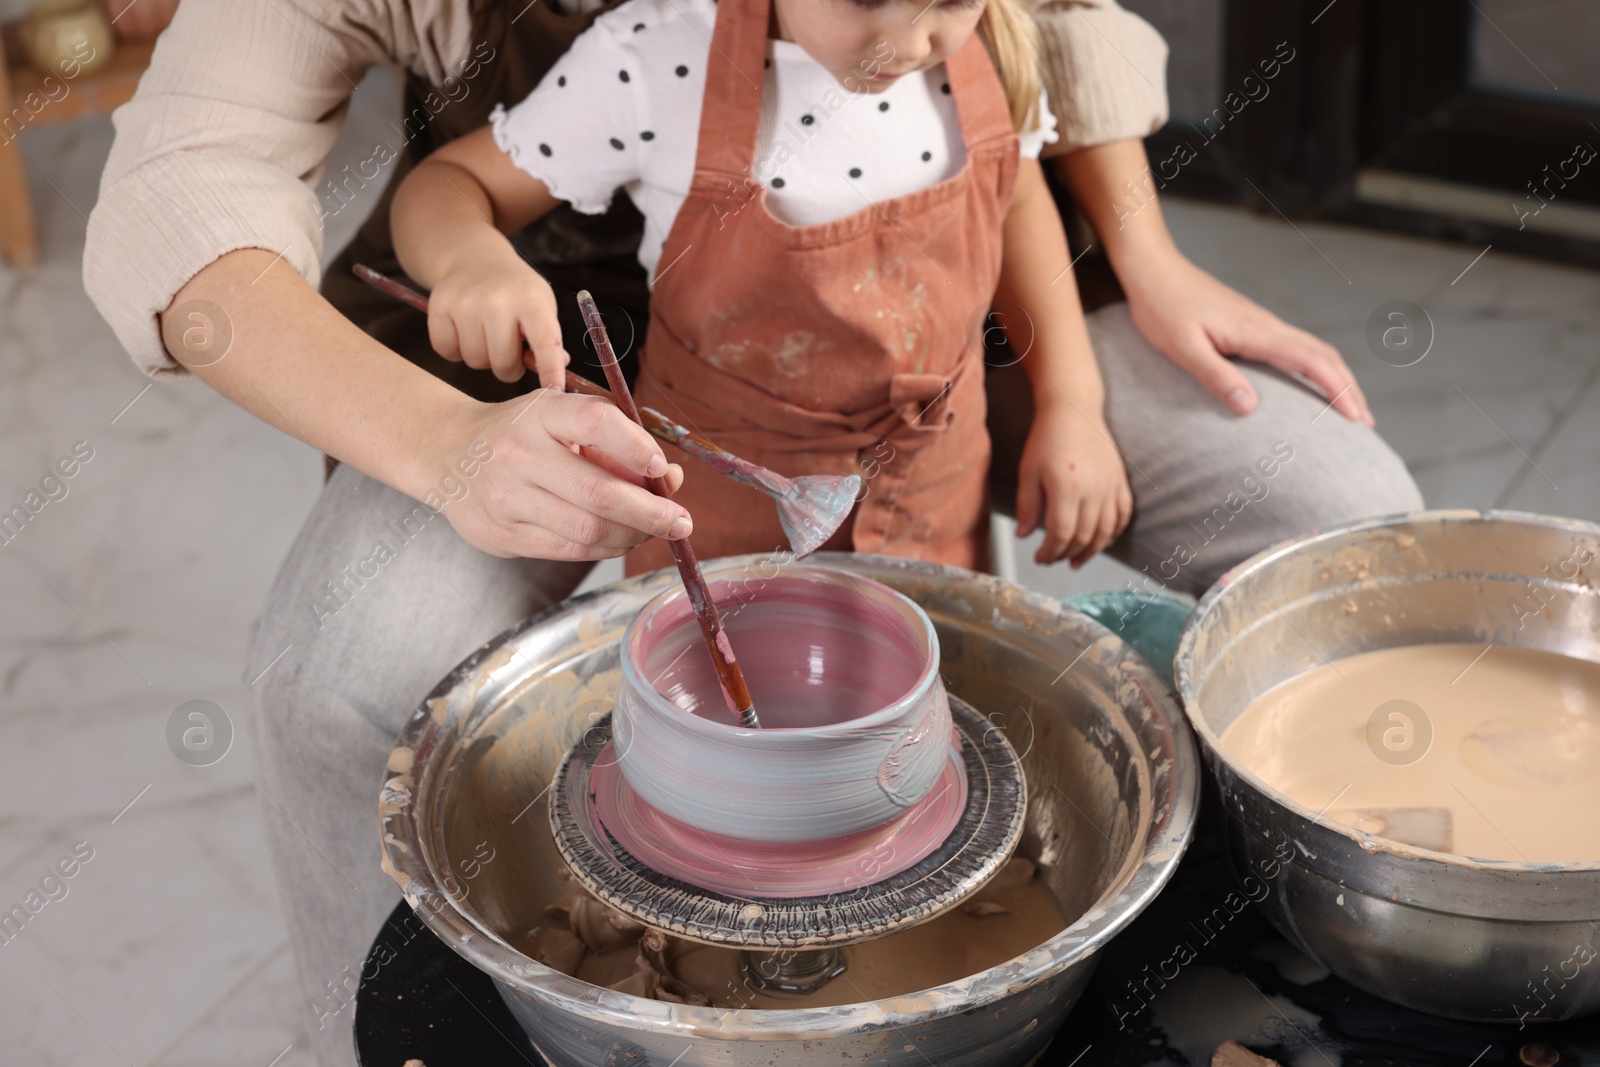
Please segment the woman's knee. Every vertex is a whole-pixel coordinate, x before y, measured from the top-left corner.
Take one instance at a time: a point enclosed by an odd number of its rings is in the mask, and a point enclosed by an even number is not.
[[[394,731],[431,684],[454,663],[443,634],[482,621],[460,598],[442,596],[432,572],[455,556],[469,551],[441,515],[371,479],[341,467],[329,481],[280,568],[253,632],[247,655],[246,680],[254,692],[265,742],[274,731],[297,736],[321,733],[332,736],[359,735],[369,728]],[[428,646],[442,664],[429,680],[426,672],[434,665],[415,654],[418,643]],[[487,635],[474,631],[461,655]],[[428,521],[413,520],[414,512],[428,515]],[[375,546],[381,542],[387,550],[375,557]]]
[[[1380,436],[1365,427],[1346,425],[1326,434],[1307,437],[1288,447],[1295,448],[1295,462],[1283,465],[1286,477],[1279,477],[1271,488],[1276,499],[1264,510],[1267,527],[1263,546],[1306,533],[1373,517],[1415,511],[1424,507],[1422,494],[1402,460]],[[1342,418],[1330,412],[1327,418]]]
[[[265,729],[362,734],[363,722],[392,736],[411,711],[455,664],[502,630],[568,596],[588,572],[588,564],[491,557],[465,543],[442,515],[372,480],[340,470],[330,481],[280,570],[250,644],[247,680],[257,692]]]

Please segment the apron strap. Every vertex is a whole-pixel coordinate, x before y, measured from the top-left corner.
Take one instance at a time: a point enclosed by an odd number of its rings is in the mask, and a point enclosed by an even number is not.
[[[966,150],[969,154],[991,142],[1012,137],[1015,132],[1008,103],[1001,82],[978,32],[974,32],[963,47],[946,61],[946,69]]]
[[[695,168],[697,172],[707,172],[739,183],[747,179],[758,147],[761,106],[770,13],[770,0],[719,0],[708,62]]]
[[[718,0],[716,21],[707,61],[706,86],[697,145],[696,170],[741,183],[748,178],[757,151],[771,0]],[[1014,134],[1014,129],[1005,93],[979,33],[974,32],[963,47],[945,63],[967,153]]]

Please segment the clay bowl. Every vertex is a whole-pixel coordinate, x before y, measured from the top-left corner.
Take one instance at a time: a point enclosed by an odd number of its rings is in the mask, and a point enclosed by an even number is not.
[[[730,573],[707,580],[763,723],[759,730],[739,727],[726,706],[687,595],[681,586],[650,600],[628,628],[622,642],[622,676],[614,723],[616,757],[631,788],[655,808],[698,829],[733,838],[766,842],[818,841],[881,826],[923,799],[952,760],[950,708],[939,672],[939,643],[931,620],[912,600],[882,584],[847,572],[792,565],[763,574]]]
[[[1172,694],[1144,660],[1102,626],[1054,601],[995,578],[917,561],[826,553],[813,558],[817,564],[887,584],[920,604],[938,633],[942,674],[951,692],[982,710],[1020,753],[1030,789],[1020,853],[1038,861],[1071,923],[1065,931],[1011,961],[962,980],[905,996],[815,1010],[737,1010],[690,1007],[643,999],[580,982],[531,960],[517,948],[562,886],[562,864],[544,812],[552,779],[566,754],[617,703],[622,635],[644,604],[678,583],[676,572],[658,571],[579,597],[527,621],[473,655],[447,677],[403,728],[379,802],[384,862],[411,904],[440,938],[490,976],[535,1045],[558,1067],[598,1067],[623,1061],[695,1067],[756,1067],[773,1063],[869,1063],[891,1067],[1021,1067],[1042,1050],[1082,992],[1102,948],[1144,908],[1171,876],[1193,832],[1199,761]],[[710,576],[772,574],[757,556],[711,563]]]
[[[1496,643],[1600,661],[1600,594],[1582,573],[1561,581],[1562,561],[1600,556],[1600,526],[1517,512],[1433,511],[1371,520],[1317,533],[1263,552],[1225,574],[1201,602],[1182,633],[1176,663],[1177,685],[1224,804],[1231,856],[1239,874],[1277,872],[1262,905],[1276,927],[1307,954],[1352,984],[1407,1007],[1453,1018],[1510,1022],[1568,1018],[1600,1010],[1600,980],[1589,961],[1600,949],[1600,863],[1532,864],[1479,860],[1406,846],[1325,820],[1232,762],[1219,745],[1219,736],[1252,699],[1277,683],[1334,659],[1386,647],[1443,642]]]

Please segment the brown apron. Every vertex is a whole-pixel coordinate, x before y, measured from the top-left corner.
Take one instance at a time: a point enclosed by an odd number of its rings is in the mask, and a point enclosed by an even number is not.
[[[990,454],[985,414],[982,322],[999,279],[1003,222],[1015,181],[1019,149],[1001,84],[976,33],[946,66],[967,152],[963,170],[942,183],[826,223],[795,227],[779,222],[765,207],[765,188],[749,176],[757,148],[769,0],[720,0],[710,55],[694,178],[663,250],[636,394],[640,404],[656,408],[740,455],[788,475],[857,472],[866,484],[851,521],[829,545],[981,568],[987,561],[988,511],[985,482]],[[669,457],[686,467],[679,499],[696,519],[693,543],[702,558],[786,547],[772,500],[711,472],[669,446]],[[628,554],[629,574],[671,564],[668,545],[655,539]]]

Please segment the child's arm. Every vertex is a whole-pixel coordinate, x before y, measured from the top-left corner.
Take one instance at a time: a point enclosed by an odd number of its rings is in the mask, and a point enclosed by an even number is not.
[[[1021,362],[1034,390],[1035,416],[1019,467],[1017,511],[1019,536],[1027,536],[1042,523],[1047,534],[1034,559],[1044,565],[1067,557],[1076,569],[1110,544],[1129,522],[1133,500],[1121,460],[1104,419],[1104,390],[1088,337],[1060,218],[1037,160],[1022,159],[1012,206],[1005,221],[1002,272],[993,307],[1014,346],[1026,352]]]
[[[1332,399],[1332,406],[1348,419],[1374,425],[1365,397],[1336,347],[1287,323],[1191,263],[1177,248],[1165,225],[1143,143],[1135,138],[1080,149],[1054,161],[1056,170],[1095,229],[1127,296],[1132,321],[1150,344],[1197,379],[1210,392],[1237,414],[1252,412],[1258,400],[1248,379],[1226,356],[1265,363],[1287,373],[1310,379]]]
[[[561,389],[569,356],[563,348],[554,295],[548,283],[519,256],[506,237],[559,205],[545,184],[519,169],[496,144],[487,126],[433,152],[409,174],[397,192],[391,211],[391,227],[396,252],[408,275],[431,290],[428,321],[432,347],[445,358],[462,360],[475,369],[491,368],[501,381],[517,381],[523,372],[522,343],[525,337],[535,356],[541,386]]]

